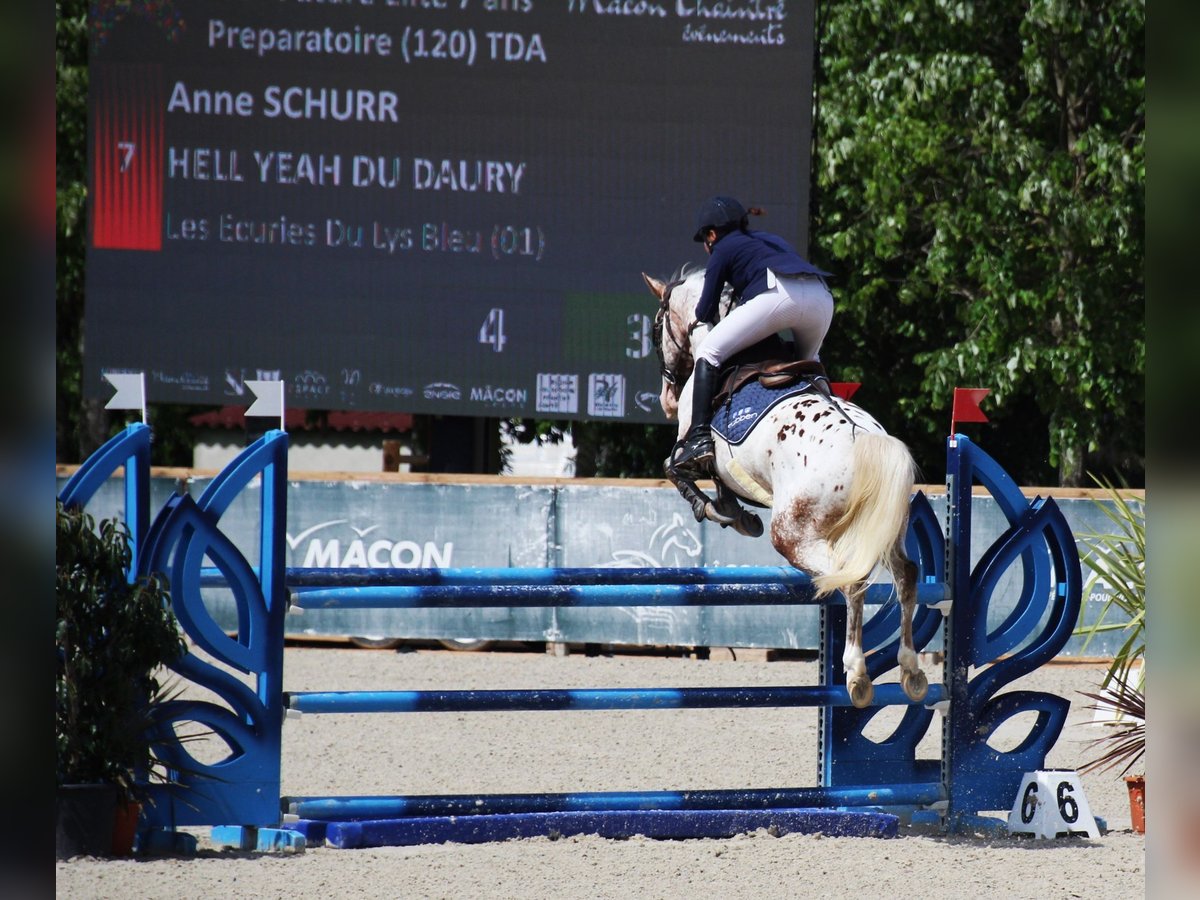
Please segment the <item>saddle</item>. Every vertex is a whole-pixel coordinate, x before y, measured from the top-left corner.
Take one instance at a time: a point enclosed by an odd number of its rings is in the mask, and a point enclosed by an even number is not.
[[[823,365],[817,360],[767,360],[761,362],[741,364],[724,370],[718,390],[714,396],[713,409],[718,409],[725,405],[736,392],[755,378],[760,384],[769,389],[785,388],[806,380],[823,393],[829,393],[827,376]]]

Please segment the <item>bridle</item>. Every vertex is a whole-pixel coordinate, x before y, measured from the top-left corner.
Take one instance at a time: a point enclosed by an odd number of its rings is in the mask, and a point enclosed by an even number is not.
[[[680,278],[670,282],[665,288],[659,300],[659,308],[653,321],[652,335],[660,366],[660,373],[664,381],[678,392],[678,371],[686,366],[680,363],[691,363],[691,338],[697,328],[706,323],[698,321],[693,322],[686,331],[687,345],[683,343],[672,326],[672,318],[670,314],[670,299],[672,290],[685,282],[686,278]],[[679,351],[675,370],[670,369],[666,364],[663,343],[664,334]]]

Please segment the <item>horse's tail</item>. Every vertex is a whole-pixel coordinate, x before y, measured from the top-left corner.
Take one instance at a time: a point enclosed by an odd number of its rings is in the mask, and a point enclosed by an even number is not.
[[[853,447],[852,479],[846,510],[827,535],[831,550],[831,571],[813,579],[819,597],[867,579],[879,561],[890,562],[892,549],[906,527],[910,500],[915,481],[916,465],[906,445],[898,439],[884,434],[867,433],[858,435]]]

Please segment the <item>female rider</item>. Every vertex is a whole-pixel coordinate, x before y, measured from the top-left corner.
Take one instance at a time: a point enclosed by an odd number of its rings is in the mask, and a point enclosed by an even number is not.
[[[794,335],[797,359],[816,359],[833,315],[833,298],[822,277],[828,274],[805,260],[780,236],[748,228],[748,212],[733,197],[715,196],[701,205],[693,240],[703,243],[709,255],[702,294],[696,310],[697,321],[715,322],[723,285],[733,286],[735,307],[710,330],[698,348],[692,380],[692,414],[689,432],[673,448],[670,467],[698,475],[711,473],[715,448],[711,437],[712,402],[722,364],[738,352],[779,331],[790,329]],[[759,216],[763,211],[753,207],[749,212]]]

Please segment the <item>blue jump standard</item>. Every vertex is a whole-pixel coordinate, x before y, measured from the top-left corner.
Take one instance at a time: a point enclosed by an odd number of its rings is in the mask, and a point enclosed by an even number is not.
[[[837,706],[843,707],[852,705],[845,686],[778,687],[482,690],[296,692],[284,693],[287,708],[306,713],[453,712],[494,711],[671,709]],[[918,705],[907,697],[898,683],[876,685],[873,706]],[[943,685],[930,685],[927,697],[919,703],[929,707],[945,698]]]
[[[494,814],[454,817],[423,817],[333,822],[305,820],[287,825],[307,841],[343,849],[445,843],[482,843],[523,838],[546,837],[555,838],[586,834],[619,839],[641,835],[653,839],[725,838],[765,828],[775,836],[796,833],[819,833],[831,836],[894,838],[898,832],[898,817],[887,813],[817,809],[724,810],[664,810],[658,809]]]

